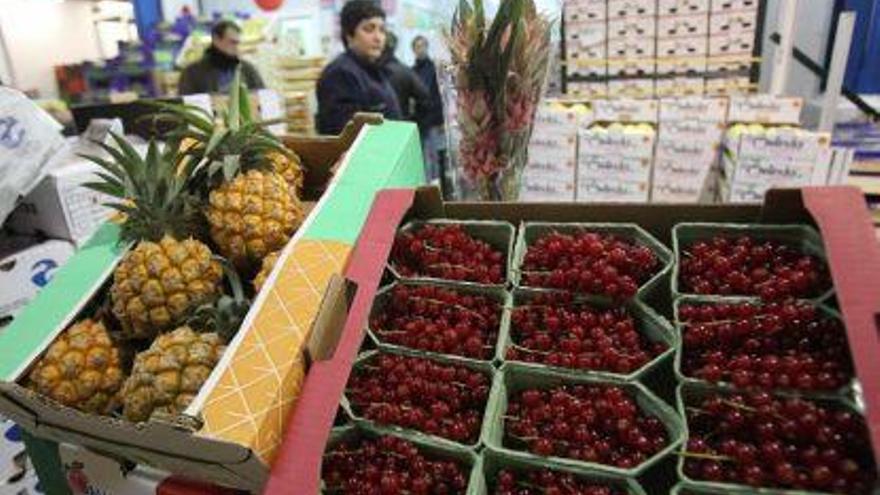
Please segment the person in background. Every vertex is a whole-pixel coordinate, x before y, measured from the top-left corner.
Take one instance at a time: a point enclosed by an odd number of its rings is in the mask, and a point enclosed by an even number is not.
[[[429,180],[437,179],[440,174],[440,166],[445,159],[445,143],[443,103],[440,93],[435,63],[431,59],[428,54],[428,40],[420,35],[413,38],[412,47],[415,57],[415,62],[413,69],[428,89],[429,97],[428,102],[418,121],[425,158],[425,162],[428,168],[427,173]]]
[[[382,59],[382,64],[388,74],[389,80],[397,95],[401,107],[402,119],[417,122],[424,120],[424,115],[430,103],[428,89],[414,70],[403,64],[396,56],[397,38],[392,32],[387,33],[386,46]]]
[[[250,90],[264,89],[265,85],[256,68],[250,63],[239,58],[239,47],[241,35],[241,28],[232,21],[224,20],[216,24],[212,29],[212,39],[211,46],[207,48],[202,59],[185,68],[182,73],[179,84],[179,94],[183,95],[205,93],[226,93],[234,75],[235,70],[240,64],[242,68],[242,80]]]
[[[380,6],[370,0],[352,0],[345,4],[340,15],[342,38],[345,50],[323,70],[316,89],[318,104],[317,127],[320,134],[338,134],[356,112],[374,112],[383,114],[387,119],[400,119],[402,115],[397,96],[381,63],[381,58],[386,44],[385,13]]]

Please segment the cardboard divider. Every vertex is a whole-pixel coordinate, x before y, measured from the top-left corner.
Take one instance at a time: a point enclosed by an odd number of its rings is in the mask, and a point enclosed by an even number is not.
[[[547,369],[575,375],[589,375],[629,381],[638,380],[671,359],[680,343],[672,327],[666,319],[656,313],[647,305],[635,299],[625,303],[624,307],[629,315],[636,321],[638,333],[652,342],[662,342],[667,346],[666,350],[635,371],[623,375],[609,370],[592,370],[556,367],[538,363],[532,363],[516,360],[506,360],[510,362],[514,362],[526,367],[534,367],[538,369]],[[498,351],[496,359],[499,362],[504,361],[508,349],[516,344],[513,337],[512,311],[522,304],[527,304],[540,294],[550,293],[554,291],[518,288],[513,291],[512,304],[507,308],[501,335],[497,347]],[[616,306],[606,298],[588,297],[575,298],[574,303],[600,309]]]

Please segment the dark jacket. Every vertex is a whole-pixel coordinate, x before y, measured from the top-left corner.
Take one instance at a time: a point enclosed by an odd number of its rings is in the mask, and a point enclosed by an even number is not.
[[[419,121],[419,127],[424,131],[432,127],[444,125],[443,102],[440,93],[437,75],[436,67],[433,61],[427,57],[421,60],[417,60],[413,68],[429,92],[429,103],[422,117]]]
[[[346,51],[325,67],[317,84],[317,97],[318,103],[317,126],[319,134],[338,134],[356,112],[374,112],[383,114],[387,119],[401,119],[401,112],[399,102],[386,74],[379,65],[369,63],[362,60],[349,51]]]
[[[389,80],[397,95],[400,104],[403,119],[416,122],[422,119],[430,104],[430,96],[427,88],[417,74],[410,68],[401,63],[394,55],[389,55],[384,64],[384,68],[388,72]]]
[[[240,63],[242,67],[242,78],[248,89],[252,90],[263,89],[265,85],[256,68],[248,62],[222,53],[212,47],[208,47],[202,59],[190,65],[183,70],[179,83],[179,95],[206,93],[226,93],[233,78],[236,66]]]

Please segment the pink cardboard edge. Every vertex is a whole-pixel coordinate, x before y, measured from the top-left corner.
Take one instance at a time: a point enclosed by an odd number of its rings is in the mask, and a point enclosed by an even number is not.
[[[385,261],[389,255],[397,228],[413,201],[415,189],[392,189],[378,192],[343,275],[357,284],[357,291],[351,306],[340,341],[331,359],[314,363],[308,374],[299,398],[291,414],[278,455],[274,462],[269,479],[264,490],[264,494],[319,493],[321,479],[320,474],[322,457],[348,377],[364,336],[368,315],[385,267]]]
[[[803,188],[802,196],[805,207],[813,217],[821,233],[830,267],[836,295],[846,327],[849,344],[856,372],[862,386],[866,420],[869,428],[875,458],[880,459],[880,361],[876,358],[880,350],[880,329],[877,324],[880,311],[880,249],[862,191],[852,187]]]

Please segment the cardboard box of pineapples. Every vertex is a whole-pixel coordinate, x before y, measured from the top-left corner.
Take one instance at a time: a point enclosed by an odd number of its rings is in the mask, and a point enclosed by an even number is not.
[[[231,89],[229,110],[217,121],[193,107],[158,106],[157,114],[178,124],[164,147],[152,141],[144,159],[121,137],[115,136],[115,146],[104,146],[111,159],[92,158],[102,167],[101,180],[89,186],[114,197],[119,216],[103,227],[14,324],[0,335],[0,411],[37,436],[71,443],[204,480],[255,491],[263,485],[287,416],[306,374],[304,346],[313,324],[327,279],[340,272],[349,249],[301,239],[296,233],[307,219],[306,211],[328,186],[335,165],[355,137],[351,129],[338,138],[278,140],[251,120],[248,99],[236,80]],[[280,257],[283,270],[272,270]]]

